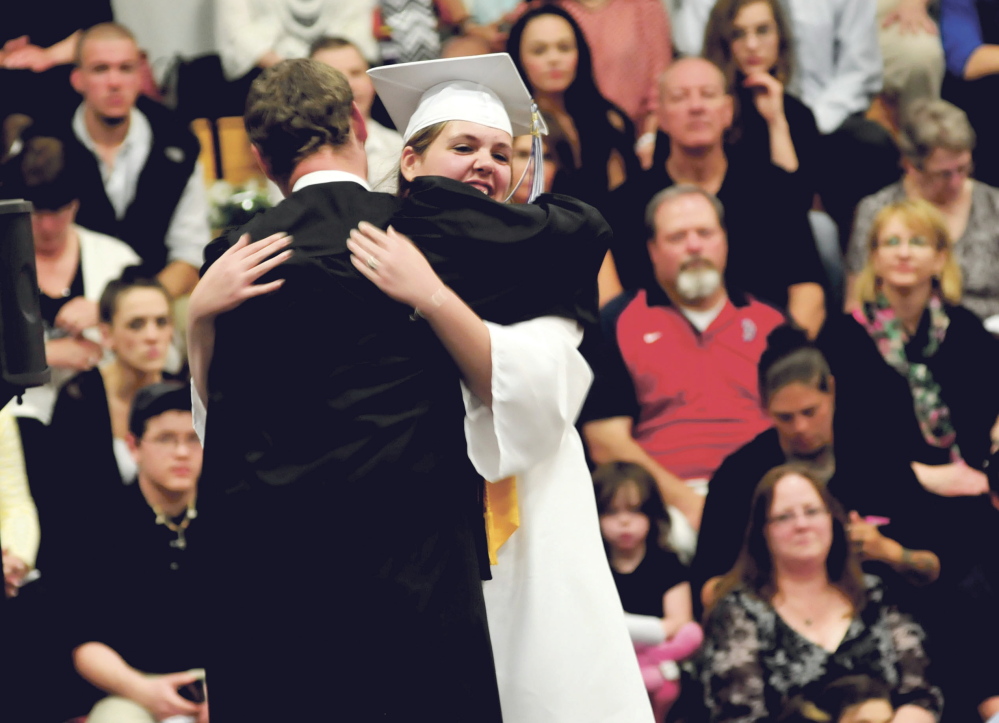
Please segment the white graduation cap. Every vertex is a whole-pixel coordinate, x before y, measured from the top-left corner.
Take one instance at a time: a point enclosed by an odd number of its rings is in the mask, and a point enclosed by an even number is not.
[[[472,122],[505,131],[514,136],[530,134],[534,135],[532,157],[537,155],[534,168],[541,168],[541,134],[547,134],[547,128],[510,56],[506,53],[433,60],[385,66],[367,71],[396,128],[406,128],[403,137],[408,141],[418,131],[441,122],[458,120]],[[535,173],[531,199],[540,193],[543,173]]]

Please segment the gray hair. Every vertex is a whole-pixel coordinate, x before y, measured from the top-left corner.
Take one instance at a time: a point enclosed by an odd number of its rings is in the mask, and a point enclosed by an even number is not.
[[[696,185],[687,183],[681,183],[666,188],[656,193],[647,205],[645,213],[646,239],[650,240],[654,239],[656,234],[655,218],[660,207],[667,202],[683,196],[696,195],[703,197],[710,203],[716,214],[720,226],[725,230],[724,208],[719,199],[713,194]]]
[[[975,148],[976,136],[964,111],[945,100],[922,99],[912,102],[908,108],[901,125],[898,142],[902,155],[917,167],[920,167],[934,150],[940,148],[955,152],[971,151]]]

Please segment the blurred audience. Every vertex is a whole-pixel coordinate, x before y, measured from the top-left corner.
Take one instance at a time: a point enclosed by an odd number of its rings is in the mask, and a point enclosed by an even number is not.
[[[600,93],[623,111],[631,120],[640,135],[635,146],[646,168],[651,163],[658,120],[658,79],[671,61],[673,56],[668,17],[660,0],[555,0],[554,4],[568,12],[580,27],[592,53],[594,77]]]
[[[553,4],[531,9],[520,17],[511,29],[507,49],[539,107],[555,120],[568,142],[571,154],[553,190],[575,196],[606,212],[609,192],[639,172],[639,165],[633,150],[635,129],[627,114],[600,94],[595,82],[590,48],[579,26],[569,13]]]
[[[943,702],[940,690],[926,678],[928,661],[923,645],[924,635],[920,625],[897,609],[876,577],[864,577],[850,541],[847,517],[822,480],[806,468],[790,465],[770,469],[757,484],[750,506],[744,541],[734,567],[720,582],[706,620],[701,674],[711,721],[762,721],[775,719],[792,697],[802,695],[811,698],[845,674],[862,674],[887,682],[891,689],[893,703],[898,709],[894,721],[937,722]]]
[[[874,3],[869,0],[785,0],[795,41],[796,72],[791,89],[813,112],[819,130],[822,134],[822,172],[817,178],[824,207],[836,222],[844,245],[849,231],[854,207],[860,199],[896,179],[898,154],[889,131],[864,116],[882,85],[882,65]],[[674,23],[674,41],[684,53],[699,54],[714,0],[683,0]]]
[[[96,24],[112,20],[111,0],[81,0],[55,9],[50,3],[30,2],[5,4],[0,35],[0,122],[6,123],[9,114],[22,114],[30,120],[69,114],[79,101],[70,87],[68,80],[82,30]],[[6,144],[0,152],[1,158],[10,147]],[[13,140],[14,133],[7,140]]]
[[[111,353],[110,360],[97,368],[81,373],[61,388],[56,403],[48,438],[51,450],[58,450],[58,454],[51,454],[37,479],[36,494],[44,498],[42,524],[45,531],[40,555],[46,570],[56,571],[61,577],[71,569],[73,548],[88,533],[93,517],[123,485],[133,483],[137,469],[128,447],[128,415],[136,394],[143,387],[161,381],[173,327],[169,297],[163,286],[130,270],[122,278],[109,283],[100,300],[100,328],[104,344]]]
[[[679,184],[660,191],[647,208],[647,248],[658,285],[620,297],[603,308],[602,317],[606,350],[582,415],[584,436],[594,462],[624,461],[638,463],[653,476],[674,520],[673,546],[689,560],[700,523],[706,482],[728,454],[769,426],[756,394],[756,367],[768,333],[785,320],[778,311],[727,286],[723,280],[730,260],[723,210],[717,198],[697,186]]]
[[[879,40],[883,61],[883,88],[881,97],[886,103],[896,129],[900,115],[914,100],[939,98],[944,72],[944,55],[938,27],[929,13],[931,0],[877,0],[877,19]]]
[[[78,222],[87,228],[122,239],[140,255],[147,274],[156,275],[174,299],[188,294],[197,281],[204,247],[210,237],[204,175],[198,160],[200,147],[196,137],[171,111],[139,94],[139,50],[131,33],[119,24],[105,23],[86,30],[79,41],[77,63],[70,78],[83,100],[72,117],[71,130],[65,129],[65,138],[75,137],[86,150],[79,188]]]
[[[88,723],[156,723],[163,720],[208,722],[204,691],[204,655],[198,603],[201,592],[199,563],[204,522],[197,518],[196,500],[203,453],[192,423],[190,389],[185,383],[157,383],[138,390],[128,414],[127,444],[137,469],[137,483],[129,488],[116,488],[98,518],[100,522],[86,545],[75,549],[76,564],[67,582],[74,594],[74,604],[67,614],[73,662],[80,675],[107,694],[87,716]],[[99,559],[110,575],[95,575],[90,561]]]
[[[17,425],[9,406],[0,408],[0,544],[6,597],[16,597],[29,572],[34,568],[39,543],[40,533],[37,512],[29,488]]]
[[[259,71],[285,59],[308,57],[312,43],[324,36],[342,37],[350,40],[365,58],[378,58],[378,51],[373,32],[373,12],[376,6],[376,0],[357,0],[347,3],[324,0],[297,2],[293,0],[218,0],[214,4],[218,51],[226,77],[231,81],[250,75],[245,87]]]
[[[380,124],[371,117],[371,111],[375,98],[374,86],[366,72],[370,67],[358,47],[346,39],[338,37],[321,37],[314,42],[310,50],[309,57],[339,70],[347,78],[356,103],[365,121],[367,136],[364,146],[368,162],[368,181],[374,190],[393,193],[397,190],[398,161],[403,147],[403,141],[399,133]]]
[[[858,206],[847,257],[848,282],[847,303],[851,310],[859,304],[854,280],[865,264],[870,250],[871,229],[875,216],[886,206],[907,199],[922,199],[933,205],[944,217],[949,237],[955,241],[953,250],[963,278],[962,303],[983,321],[999,313],[999,190],[972,178],[975,168],[971,157],[976,145],[976,135],[963,111],[946,101],[937,100],[913,103],[899,133],[904,175],[901,180],[862,200]]]
[[[120,240],[89,230],[75,223],[82,187],[81,158],[56,137],[27,135],[21,153],[3,166],[3,196],[24,198],[32,203],[32,226],[40,304],[46,339],[46,361],[52,369],[52,380],[45,386],[26,390],[22,404],[13,407],[14,413],[26,421],[21,422],[30,473],[38,457],[49,454],[47,445],[40,436],[45,432],[33,426],[28,418],[48,426],[59,388],[76,373],[94,368],[102,359],[103,349],[98,329],[98,300],[108,282],[118,277],[125,268],[139,263],[140,259],[133,249]]]
[[[719,0],[711,10],[704,36],[704,57],[722,69],[735,102],[735,120],[729,132],[729,153],[746,153],[758,161],[769,161],[793,175],[796,190],[800,190],[806,207],[811,207],[819,171],[820,137],[812,111],[786,89],[796,69],[793,38],[789,21],[780,0]]]
[[[881,362],[871,342],[852,321],[834,338],[819,339],[834,350],[835,366],[798,330],[783,326],[772,333],[759,365],[760,397],[774,425],[725,459],[710,481],[698,544],[690,575],[697,602],[712,591],[708,580],[726,572],[736,561],[755,485],[771,467],[789,463],[801,465],[822,481],[850,514],[850,538],[872,570],[885,580],[896,595],[912,597],[911,585],[923,585],[939,577],[941,566],[936,550],[945,536],[926,523],[934,504],[933,497],[923,489],[910,467],[906,444],[907,423],[904,384]]]
[[[680,692],[678,662],[686,659],[695,653],[703,638],[702,628],[693,620],[691,592],[686,569],[665,542],[670,520],[660,498],[653,477],[638,464],[617,462],[599,466],[593,473],[601,530],[615,582],[622,603],[645,683],[650,696],[656,721],[662,723]]]
[[[999,342],[981,326],[979,319],[961,306],[961,273],[954,258],[953,247],[943,218],[930,203],[918,199],[898,201],[883,208],[876,216],[869,232],[866,264],[857,279],[857,296],[862,305],[853,315],[875,342],[885,361],[907,381],[921,434],[912,449],[913,468],[924,487],[935,494],[949,497],[982,495],[987,492],[987,479],[983,471],[993,448],[999,447],[999,380],[994,372],[999,366]]]
[[[978,179],[993,186],[999,185],[999,137],[995,132],[999,109],[997,98],[999,94],[999,3],[994,0],[940,0],[940,26],[947,71],[942,95],[966,111],[971,124],[980,138],[975,155]]]
[[[615,191],[607,216],[614,230],[613,258],[623,289],[650,288],[655,284],[644,242],[647,238],[642,223],[646,205],[657,192],[675,183],[693,184],[717,196],[725,208],[728,245],[727,285],[787,311],[800,324],[816,334],[824,316],[823,272],[805,209],[794,194],[792,181],[786,172],[768,162],[756,163],[743,156],[729,158],[724,147],[724,135],[733,122],[734,107],[721,69],[701,58],[688,58],[675,62],[662,77],[660,115],[663,132],[656,144],[656,159],[651,168]]]

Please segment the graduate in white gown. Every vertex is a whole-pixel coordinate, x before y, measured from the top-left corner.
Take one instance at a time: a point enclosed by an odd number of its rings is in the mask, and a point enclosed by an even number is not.
[[[392,298],[409,306],[432,327],[462,372],[468,454],[480,475],[494,482],[514,476],[519,525],[499,549],[484,590],[504,720],[514,723],[648,723],[654,720],[601,540],[597,510],[582,445],[574,425],[593,375],[577,348],[583,336],[580,324],[568,316],[545,316],[504,326],[481,319],[441,280],[420,251],[404,235],[362,224],[348,243],[355,267]],[[506,200],[511,183],[512,134],[539,130],[532,116],[530,98],[508,55],[393,65],[371,71],[376,87],[397,127],[407,128],[399,181],[402,194],[417,176],[443,176],[472,185],[500,204]],[[210,270],[221,277],[227,264],[237,263],[272,241],[264,239],[237,256],[221,257]],[[591,213],[583,231],[598,235],[607,232],[599,214]],[[592,279],[595,300],[596,267]]]
[[[496,481],[515,476],[519,526],[499,549],[484,591],[504,719],[516,723],[636,723],[653,720],[602,543],[592,483],[580,439],[574,425],[593,376],[578,347],[583,335],[579,323],[569,318],[546,316],[505,326],[483,321],[443,284],[416,248],[400,235],[364,226],[348,244],[355,256],[355,266],[390,296],[417,309],[433,328],[462,370],[466,414],[465,429],[470,460],[486,480]],[[531,133],[530,98],[510,60],[508,74],[495,62],[499,56],[482,56],[493,61],[471,58],[387,66],[370,72],[396,127],[406,128],[400,187],[422,175],[445,175],[480,188],[499,203],[509,195],[512,134]]]

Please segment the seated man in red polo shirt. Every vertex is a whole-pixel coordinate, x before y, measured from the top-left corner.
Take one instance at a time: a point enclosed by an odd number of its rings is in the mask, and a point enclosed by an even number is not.
[[[707,481],[726,456],[771,425],[758,400],[757,365],[770,331],[785,320],[777,309],[725,287],[724,280],[728,248],[722,206],[715,196],[694,185],[678,184],[658,193],[645,210],[649,252],[658,286],[618,297],[602,310],[602,321],[606,348],[582,416],[584,435],[594,462],[625,461],[639,463],[653,474],[673,520],[672,542],[681,554],[692,551],[703,508]]]

